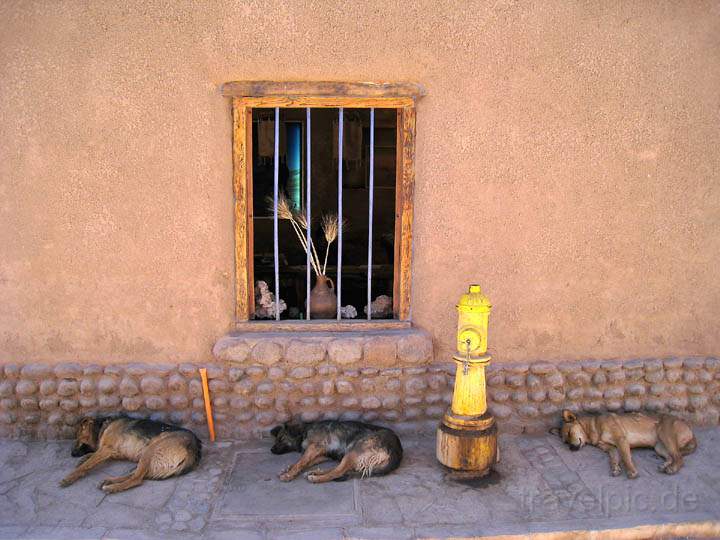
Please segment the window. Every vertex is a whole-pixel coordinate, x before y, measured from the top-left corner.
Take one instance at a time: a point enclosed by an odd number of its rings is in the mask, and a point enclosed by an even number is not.
[[[223,95],[233,98],[233,132],[236,262],[236,319],[240,322],[258,318],[302,323],[334,321],[354,327],[362,320],[371,325],[380,323],[376,319],[409,320],[415,136],[415,100],[423,94],[417,84],[232,82],[223,86]]]

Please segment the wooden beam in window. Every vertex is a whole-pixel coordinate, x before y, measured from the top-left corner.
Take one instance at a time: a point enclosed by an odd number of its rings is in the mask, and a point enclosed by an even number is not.
[[[405,107],[397,111],[397,139],[396,184],[395,235],[395,248],[393,298],[393,309],[395,317],[400,320],[410,320],[412,238],[413,204],[415,173],[414,163],[415,157],[416,112],[414,107]]]
[[[415,83],[385,83],[363,82],[334,82],[322,81],[312,82],[290,81],[236,81],[225,83],[222,87],[222,95],[229,97],[279,97],[286,98],[291,97],[372,98],[408,98],[415,99],[426,95],[423,87]]]
[[[414,106],[414,99],[410,97],[365,97],[361,98],[353,97],[295,96],[268,96],[266,97],[245,97],[233,98],[241,101],[244,106],[256,108],[303,108],[307,107],[316,108],[397,108]]]
[[[233,102],[233,150],[234,172],[233,182],[235,201],[234,211],[235,221],[236,320],[248,320],[254,311],[253,276],[253,236],[252,159],[252,109],[245,106],[236,99]]]

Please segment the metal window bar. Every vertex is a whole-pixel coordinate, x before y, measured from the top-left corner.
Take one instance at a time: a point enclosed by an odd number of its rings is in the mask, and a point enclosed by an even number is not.
[[[374,184],[374,129],[375,117],[374,108],[370,108],[370,133],[369,166],[369,199],[368,222],[368,261],[367,266],[368,270],[367,275],[367,319],[371,321],[372,315],[371,309],[372,295],[372,251],[373,229]]]
[[[274,207],[273,218],[274,252],[275,293],[275,319],[280,321],[280,294],[279,271],[278,213],[278,196],[279,174],[279,130],[280,110],[277,106],[275,110],[274,135],[274,162],[273,195]]]
[[[311,222],[311,129],[311,110],[308,106],[306,109],[306,199],[305,203],[306,207],[306,220],[307,224],[306,235],[306,243],[308,248],[306,252],[306,319],[310,321],[310,305],[311,283]]]
[[[338,130],[338,241],[336,286],[337,296],[337,320],[341,320],[341,310],[342,302],[341,298],[342,288],[342,269],[343,215],[342,213],[343,207],[343,129],[344,107],[339,107]]]
[[[280,107],[275,107],[274,138],[273,215],[275,294],[275,319],[280,321],[279,241],[278,228],[279,166],[279,149]],[[338,243],[336,286],[337,302],[337,321],[342,319],[342,272],[343,220],[343,132],[344,108],[340,106],[338,116]],[[308,225],[306,232],[306,240],[308,248],[306,252],[306,318],[310,320],[311,271],[311,177],[311,107],[306,107],[306,218]],[[372,319],[371,305],[372,301],[372,252],[374,189],[374,159],[375,115],[374,108],[370,108],[369,192],[368,231],[367,313],[367,320]]]

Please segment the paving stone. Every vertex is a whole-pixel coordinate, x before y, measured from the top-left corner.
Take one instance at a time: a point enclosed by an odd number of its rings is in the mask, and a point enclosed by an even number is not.
[[[505,377],[506,383],[509,387],[518,388],[525,386],[525,376],[522,374],[510,374]]]
[[[571,385],[578,386],[583,386],[589,383],[591,379],[590,374],[583,372],[574,372],[567,375],[567,379]]]
[[[710,370],[713,371],[717,371],[720,367],[720,359],[711,357],[712,358],[707,358],[705,361],[705,367]]]
[[[244,529],[237,529],[216,530],[208,530],[202,535],[203,540],[265,540],[266,538],[265,534],[262,530]]]
[[[344,538],[348,540],[411,540],[415,538],[413,530],[405,527],[353,527],[346,530]]]
[[[636,412],[641,410],[642,406],[642,401],[637,398],[627,398],[624,402],[624,409],[629,412]]]
[[[250,352],[250,348],[247,342],[233,338],[225,338],[225,339],[218,341],[213,348],[214,357],[220,360],[238,362],[245,362],[248,358]]]
[[[322,529],[307,529],[274,531],[270,531],[267,536],[268,540],[334,540],[343,539],[344,535],[343,530],[339,528],[324,528]]]
[[[377,397],[373,396],[369,396],[362,399],[361,404],[362,409],[376,409],[382,406],[382,402]]]
[[[285,361],[292,365],[305,364],[309,364],[313,365],[320,362],[325,358],[326,350],[324,343],[315,341],[292,340],[285,351]]]
[[[133,378],[125,376],[120,382],[119,385],[119,393],[123,396],[131,397],[139,394],[140,390],[139,386]]]
[[[301,379],[312,377],[314,373],[314,368],[305,366],[300,366],[290,370],[289,376],[292,378]]]
[[[500,403],[501,402],[507,402],[510,398],[511,394],[508,390],[502,389],[491,389],[489,392],[489,396],[492,401]]]
[[[640,383],[631,383],[626,388],[626,394],[633,396],[643,396],[646,392],[646,388],[644,384]]]
[[[645,362],[641,359],[633,359],[624,362],[623,365],[626,369],[642,369],[644,366]]]
[[[89,376],[102,374],[104,370],[102,366],[95,364],[88,364],[83,366],[83,374]]]
[[[173,373],[168,379],[168,389],[173,392],[184,392],[187,387],[187,382],[185,378],[178,373]]]
[[[545,377],[545,382],[549,385],[553,387],[561,387],[564,383],[564,379],[560,372],[553,372]]]
[[[24,379],[17,382],[15,386],[15,391],[17,395],[30,395],[34,394],[37,390],[37,385],[33,380]]]
[[[545,362],[539,362],[533,363],[530,367],[530,371],[535,374],[544,375],[554,372],[557,369],[555,365]]]
[[[53,371],[54,375],[59,378],[72,378],[81,376],[83,372],[83,368],[80,364],[76,363],[61,363],[54,366]]]
[[[418,394],[422,392],[427,388],[427,384],[424,378],[417,377],[413,377],[408,379],[405,383],[405,391],[410,394]]]
[[[161,377],[153,375],[146,375],[140,379],[140,387],[142,392],[150,394],[157,394],[163,392],[165,388],[165,382]]]
[[[109,394],[115,391],[118,386],[118,382],[117,378],[113,376],[106,375],[99,378],[97,385],[98,391],[104,394]]]
[[[29,528],[26,526],[4,526],[0,525],[0,540],[16,540],[22,537],[24,532]]]
[[[433,349],[432,340],[427,332],[417,331],[418,332],[402,337],[397,344],[397,354],[400,361],[404,363],[426,363],[432,361],[433,353]]]
[[[280,361],[283,354],[283,347],[278,343],[265,340],[261,340],[254,346],[250,355],[251,360],[267,366],[272,365]]]
[[[324,364],[318,366],[317,371],[318,369],[318,374],[324,377],[332,376],[336,375],[339,371],[338,367],[334,365]]]
[[[67,540],[76,539],[91,540],[101,540],[107,529],[106,527],[94,527],[90,528],[78,527],[56,526],[35,526],[27,529],[22,535],[18,537],[18,540]]]
[[[124,410],[131,411],[137,411],[143,406],[144,402],[141,398],[137,397],[126,397],[122,399],[122,406]]]
[[[489,404],[489,408],[492,414],[498,419],[504,419],[509,417],[512,413],[512,408],[505,405],[497,404]]]
[[[258,519],[269,520],[275,516],[302,515],[314,515],[323,520],[356,516],[353,491],[353,482],[332,482],[324,484],[311,485],[303,477],[289,483],[281,482],[277,477],[278,472],[297,459],[297,454],[273,455],[268,452],[258,454],[243,453],[238,455],[237,462],[243,464],[234,469],[228,480],[223,494],[216,504],[213,518],[231,522],[253,516]],[[308,489],[309,485],[315,489]]]
[[[682,367],[683,363],[683,359],[679,358],[669,357],[662,360],[663,364],[666,369],[674,369]]]
[[[380,367],[386,367],[395,365],[397,358],[397,342],[395,338],[383,337],[371,337],[365,341],[363,348],[363,354],[364,360],[367,364]]]

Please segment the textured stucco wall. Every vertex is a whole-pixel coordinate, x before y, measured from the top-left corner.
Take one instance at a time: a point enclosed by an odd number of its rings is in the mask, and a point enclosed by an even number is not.
[[[497,360],[596,358],[717,353],[720,343],[716,314],[720,311],[720,180],[720,5],[715,2],[418,2],[381,0],[376,2],[1,2],[0,10],[0,354],[5,361],[209,361],[214,340],[232,326],[233,266],[230,105],[217,92],[221,82],[243,79],[418,81],[429,91],[418,107],[417,170],[413,320],[433,333],[441,355],[453,341],[455,301],[468,282],[480,282],[494,303],[490,342]]]

